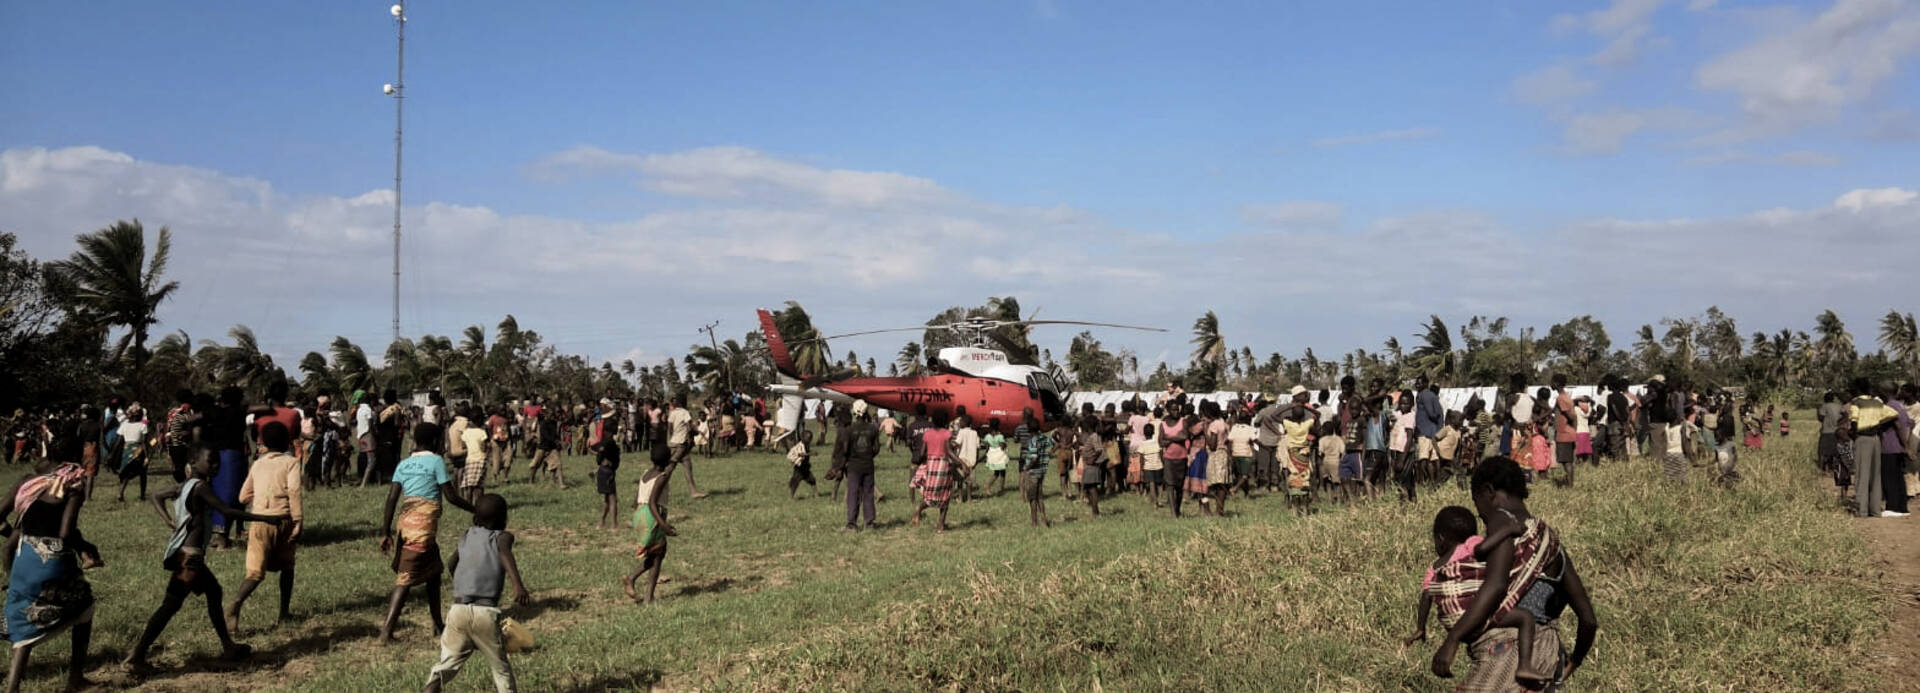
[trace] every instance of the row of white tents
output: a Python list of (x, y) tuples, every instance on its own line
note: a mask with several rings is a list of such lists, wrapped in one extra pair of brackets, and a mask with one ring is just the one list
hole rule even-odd
[[(1112, 391), (1074, 392), (1068, 399), (1069, 411), (1080, 412), (1090, 403), (1095, 411), (1103, 411), (1111, 404), (1117, 411), (1123, 402), (1139, 399), (1150, 407), (1156, 405), (1168, 396), (1165, 392)], [(1495, 387), (1475, 387), (1471, 388), (1442, 388), (1439, 393), (1443, 406), (1449, 410), (1461, 410), (1476, 394), (1491, 406), (1495, 405), (1499, 390)], [(1223, 406), (1239, 400), (1257, 398), (1261, 393), (1224, 391), (1205, 393), (1187, 393), (1188, 402), (1194, 406), (1203, 401), (1210, 401)], [(1604, 392), (1600, 386), (1570, 386), (1566, 389), (1576, 398), (1584, 396), (1590, 397), (1598, 404), (1604, 404)], [(1343, 400), (1344, 392), (1337, 390), (1326, 391), (1329, 403), (1337, 406)], [(1323, 390), (1309, 390), (1314, 402), (1319, 402)], [(1644, 386), (1635, 385), (1628, 388), (1636, 394), (1644, 393)], [(1539, 386), (1529, 386), (1529, 392), (1537, 390)], [(1281, 393), (1276, 398), (1284, 400), (1285, 394)]]
[[(1090, 403), (1095, 411), (1104, 411), (1110, 404), (1117, 412), (1122, 403), (1138, 399), (1152, 408), (1168, 396), (1162, 391), (1110, 391), (1074, 392), (1068, 399), (1068, 411), (1077, 413)], [(790, 430), (794, 429), (802, 416), (813, 421), (821, 407), (831, 412), (836, 403), (788, 394), (780, 399), (776, 424)], [(1476, 394), (1491, 406), (1495, 406), (1499, 387), (1475, 387), (1471, 388), (1441, 388), (1440, 395), (1443, 406), (1448, 410), (1462, 410)], [(1213, 402), (1224, 407), (1236, 401), (1257, 398), (1261, 393), (1249, 392), (1217, 391), (1206, 393), (1187, 393), (1188, 402), (1194, 406), (1203, 401)], [(1598, 404), (1604, 404), (1604, 392), (1600, 386), (1586, 385), (1566, 388), (1575, 398), (1590, 397)], [(1341, 390), (1327, 391), (1328, 402), (1337, 406), (1345, 396)], [(1322, 390), (1309, 390), (1314, 402), (1320, 401)], [(1628, 389), (1636, 394), (1644, 394), (1644, 386), (1634, 385)], [(1529, 386), (1529, 391), (1536, 391), (1541, 386)], [(879, 410), (878, 414), (884, 416), (890, 412)], [(1276, 396), (1284, 399), (1284, 392)]]

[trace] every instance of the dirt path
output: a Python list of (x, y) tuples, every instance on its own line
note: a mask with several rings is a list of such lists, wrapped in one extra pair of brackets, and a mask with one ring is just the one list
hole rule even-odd
[(1894, 591), (1894, 614), (1886, 640), (1876, 649), (1880, 656), (1873, 665), (1885, 685), (1883, 690), (1920, 690), (1920, 670), (1911, 664), (1920, 660), (1920, 516), (1902, 519), (1861, 519), (1856, 522), (1875, 555), (1882, 556), (1886, 579)]

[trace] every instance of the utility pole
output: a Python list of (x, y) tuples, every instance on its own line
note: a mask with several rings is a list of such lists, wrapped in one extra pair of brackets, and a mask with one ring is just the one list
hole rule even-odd
[[(715, 329), (721, 323), (717, 320), (701, 328), (697, 331), (705, 332), (709, 337), (715, 356), (725, 356), (718, 350), (717, 339), (715, 335)], [(728, 390), (727, 394), (730, 399), (735, 390), (731, 363), (723, 361), (722, 366), (725, 373)]]
[(404, 28), (406, 24), (406, 16), (402, 1), (391, 6), (390, 13), (395, 20), (397, 48), (396, 81), (382, 90), (394, 99), (395, 110), (394, 163), (394, 191), (392, 281), (392, 325), (393, 341), (397, 342), (401, 337), (400, 314), (401, 265), (402, 167), (402, 133), (404, 90)]

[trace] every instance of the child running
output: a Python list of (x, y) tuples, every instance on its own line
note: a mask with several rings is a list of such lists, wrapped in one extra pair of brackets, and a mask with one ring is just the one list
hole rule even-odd
[(797, 499), (797, 488), (803, 481), (809, 486), (815, 496), (819, 496), (817, 484), (811, 469), (811, 445), (813, 438), (812, 432), (803, 430), (795, 443), (789, 450), (786, 456), (792, 467), (792, 471), (788, 483), (790, 499)]
[(302, 471), (299, 461), (287, 453), (292, 441), (290, 431), (279, 421), (271, 421), (261, 428), (260, 443), (268, 451), (255, 461), (242, 484), (239, 499), (253, 513), (267, 515), (288, 515), (291, 521), (287, 524), (249, 523), (246, 563), (246, 576), (226, 614), (228, 631), (237, 633), (242, 606), (263, 581), (267, 572), (279, 572), (279, 608), (276, 623), (291, 619), (290, 605), (295, 581), (296, 544), (303, 526), (303, 505)]
[[(1458, 506), (1447, 506), (1436, 514), (1432, 531), (1436, 560), (1428, 567), (1422, 582), (1422, 594), (1417, 607), (1416, 631), (1403, 642), (1407, 645), (1426, 639), (1426, 625), (1430, 610), (1438, 605), (1442, 630), (1450, 630), (1464, 614), (1486, 575), (1486, 547), (1493, 547), (1520, 534), (1524, 527), (1514, 522), (1484, 538), (1477, 535), (1478, 523), (1471, 510)], [(1523, 603), (1489, 620), (1486, 628), (1514, 628), (1519, 632), (1516, 642), (1519, 658), (1516, 680), (1524, 684), (1542, 682), (1549, 677), (1531, 668), (1536, 618)]]
[[(380, 643), (390, 643), (408, 592), (415, 585), (425, 585), (435, 634), (444, 631), (441, 610), (441, 577), (443, 565), (436, 541), (443, 500), (471, 513), (475, 507), (455, 492), (444, 458), (434, 452), (442, 444), (442, 430), (437, 424), (419, 423), (413, 430), (414, 453), (396, 466), (382, 515), (381, 550), (393, 556), (392, 567), (397, 576), (379, 638)], [(398, 532), (394, 530), (398, 507)]]
[(153, 495), (155, 509), (174, 531), (164, 551), (162, 565), (169, 573), (162, 603), (149, 620), (138, 641), (123, 662), (123, 667), (134, 675), (147, 675), (155, 670), (146, 658), (152, 646), (190, 595), (205, 595), (208, 618), (222, 646), (222, 658), (230, 660), (245, 659), (252, 649), (234, 641), (222, 611), (222, 587), (204, 559), (211, 534), (211, 513), (218, 512), (228, 518), (276, 524), (290, 518), (287, 514), (259, 515), (230, 507), (217, 496), (207, 482), (217, 471), (218, 459), (202, 446), (195, 449), (188, 479), (178, 488)]
[[(676, 530), (667, 522), (666, 495), (671, 474), (676, 466), (671, 446), (665, 442), (665, 423), (655, 426), (654, 444), (651, 453), (652, 468), (642, 476), (636, 489), (636, 504), (632, 522), (642, 536), (634, 555), (639, 561), (633, 572), (627, 575), (623, 582), (623, 593), (636, 603), (653, 604), (662, 563), (667, 550), (667, 537), (677, 536)], [(643, 602), (635, 590), (635, 582), (644, 574), (648, 576), (647, 594)]]
[(523, 583), (513, 551), (515, 536), (506, 530), (508, 511), (506, 500), (497, 494), (484, 494), (475, 502), (474, 525), (463, 533), (451, 561), (454, 601), (446, 616), (447, 625), (440, 637), (441, 659), (431, 670), (425, 692), (435, 693), (458, 674), (470, 656), (477, 650), (488, 659), (497, 692), (508, 693), (517, 690), (517, 683), (507, 656), (499, 600), (505, 582), (510, 580), (514, 589), (514, 604), (525, 607), (530, 603), (530, 596)]

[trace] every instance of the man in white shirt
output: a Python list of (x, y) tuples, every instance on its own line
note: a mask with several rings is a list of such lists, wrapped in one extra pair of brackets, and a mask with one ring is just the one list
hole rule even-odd
[(693, 432), (694, 422), (692, 414), (688, 410), (685, 394), (677, 394), (671, 399), (670, 410), (667, 418), (668, 432), (668, 443), (673, 463), (685, 467), (686, 473), (692, 498), (702, 498), (707, 495), (698, 490), (691, 467), (692, 460), (690, 454), (693, 444)]
[(373, 426), (374, 412), (364, 391), (356, 391), (353, 396), (354, 408), (354, 432), (357, 448), (357, 465), (354, 478), (365, 478), (367, 470), (371, 463), (373, 444)]

